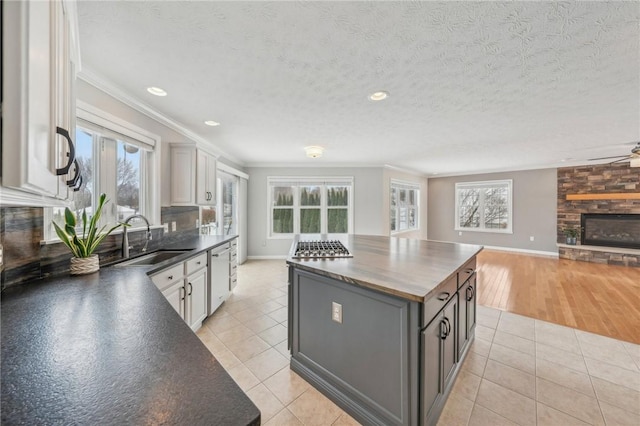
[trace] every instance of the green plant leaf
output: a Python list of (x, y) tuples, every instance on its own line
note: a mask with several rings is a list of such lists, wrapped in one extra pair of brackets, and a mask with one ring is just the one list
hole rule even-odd
[(70, 236), (74, 236), (76, 235), (75, 228), (72, 226), (68, 224), (65, 224), (65, 232)]
[(83, 227), (83, 231), (82, 236), (84, 240), (86, 232), (87, 224), (87, 220), (86, 209), (87, 208), (83, 209), (82, 217)]
[(66, 207), (64, 217), (65, 215), (65, 223), (70, 226), (75, 227), (76, 223), (75, 215), (71, 211), (68, 207)]
[(52, 222), (54, 226), (56, 233), (60, 239), (72, 252), (75, 256), (76, 252), (75, 248), (72, 244), (68, 236), (64, 231), (57, 223), (53, 222)]

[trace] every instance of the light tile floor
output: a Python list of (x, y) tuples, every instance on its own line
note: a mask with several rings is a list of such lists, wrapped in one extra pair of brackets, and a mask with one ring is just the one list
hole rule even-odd
[[(545, 425), (554, 426), (577, 425), (627, 425), (640, 426), (640, 346), (561, 326), (485, 307), (478, 306), (476, 337), (440, 418), (439, 425)], [(260, 409), (263, 425), (358, 425), (356, 421), (289, 369), (289, 355), (287, 349), (287, 269), (283, 260), (271, 261), (249, 261), (238, 267), (238, 285), (229, 299), (203, 326), (197, 333), (201, 340)]]

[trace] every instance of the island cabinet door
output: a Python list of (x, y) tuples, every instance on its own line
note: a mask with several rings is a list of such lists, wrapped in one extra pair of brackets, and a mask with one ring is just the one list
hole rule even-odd
[(472, 274), (459, 290), (460, 305), (459, 310), (458, 352), (458, 359), (461, 360), (473, 335), (475, 329), (476, 319), (476, 275)]
[(444, 331), (445, 324), (442, 315), (438, 315), (421, 333), (421, 350), (423, 362), (421, 387), (423, 416), (425, 420), (424, 424), (429, 424), (426, 420), (433, 416), (440, 396), (444, 390), (442, 385), (441, 368), (442, 362), (441, 337)]
[(452, 382), (456, 368), (457, 359), (456, 344), (457, 312), (458, 300), (455, 295), (421, 333), (422, 372), (421, 391), (423, 424), (428, 425), (436, 424), (444, 403), (443, 396)]

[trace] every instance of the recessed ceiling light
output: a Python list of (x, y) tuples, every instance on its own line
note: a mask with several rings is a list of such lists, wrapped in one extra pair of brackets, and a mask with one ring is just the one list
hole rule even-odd
[(221, 124), (217, 122), (212, 120), (207, 120), (203, 123), (209, 126), (218, 126)]
[(156, 87), (148, 87), (147, 90), (150, 93), (157, 96), (167, 96), (167, 92), (164, 90), (160, 88)]
[(314, 158), (318, 158), (322, 156), (324, 149), (323, 147), (319, 146), (308, 146), (304, 148), (306, 153), (307, 157)]
[(388, 92), (382, 91), (372, 93), (369, 97), (369, 99), (373, 101), (380, 101), (385, 99), (389, 96)]

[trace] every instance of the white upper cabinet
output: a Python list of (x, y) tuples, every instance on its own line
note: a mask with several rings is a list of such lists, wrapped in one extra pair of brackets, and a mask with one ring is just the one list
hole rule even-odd
[(180, 144), (172, 144), (171, 149), (171, 205), (179, 206), (184, 205), (215, 205), (216, 201), (216, 157), (192, 145)]
[(73, 162), (73, 141), (75, 137), (75, 87), (76, 71), (79, 58), (75, 1), (4, 1), (2, 5), (2, 95), (2, 185), (0, 189), (0, 204), (42, 206), (63, 204), (73, 193), (73, 185), (78, 184), (80, 179), (75, 179), (79, 172)]
[(197, 201), (199, 205), (216, 205), (216, 160), (214, 156), (198, 149), (197, 154), (197, 165), (196, 169), (197, 175), (197, 182), (196, 186), (197, 190)]

